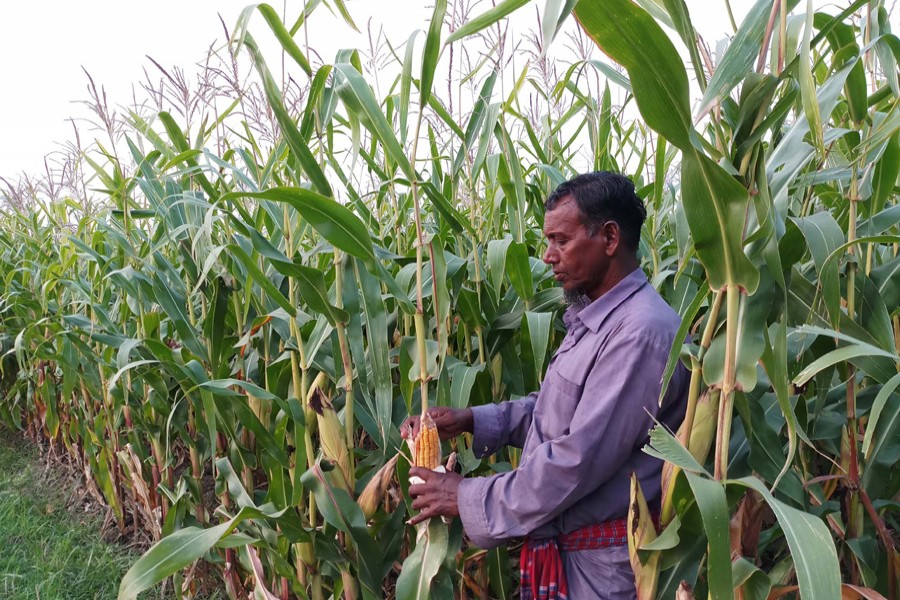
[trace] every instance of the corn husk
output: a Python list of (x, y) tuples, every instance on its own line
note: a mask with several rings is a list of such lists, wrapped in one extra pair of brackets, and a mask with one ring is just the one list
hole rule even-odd
[[(690, 453), (700, 464), (704, 463), (714, 440), (717, 420), (720, 390), (707, 389), (697, 400), (694, 418), (690, 434), (689, 449)], [(672, 504), (672, 496), (674, 492), (674, 483), (680, 469), (669, 462), (665, 462), (663, 466), (661, 483), (662, 495), (660, 523), (664, 528), (669, 523), (674, 515), (674, 508)], [(685, 423), (682, 423), (677, 435), (678, 439), (683, 439)]]
[(372, 518), (381, 502), (391, 480), (399, 455), (397, 454), (380, 468), (366, 486), (357, 501), (362, 510), (367, 521)]
[(346, 491), (350, 491), (351, 467), (349, 453), (345, 442), (344, 429), (332, 404), (319, 387), (314, 387), (310, 394), (309, 406), (315, 413), (318, 426), (319, 438), (323, 456), (337, 465), (340, 476), (336, 477), (337, 483)]
[(636, 476), (632, 473), (631, 480), (631, 492), (628, 519), (627, 537), (630, 561), (634, 572), (637, 595), (638, 600), (655, 600), (659, 573), (659, 563), (660, 555), (659, 551), (652, 551), (645, 562), (641, 562), (638, 552), (640, 547), (654, 540), (657, 536), (655, 528), (645, 499)]

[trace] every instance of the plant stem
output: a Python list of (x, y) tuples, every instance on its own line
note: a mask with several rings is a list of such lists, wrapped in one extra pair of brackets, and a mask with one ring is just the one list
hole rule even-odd
[[(355, 483), (354, 465), (355, 461), (354, 452), (355, 445), (354, 438), (355, 430), (353, 372), (349, 346), (346, 334), (346, 323), (338, 321), (336, 326), (344, 375), (345, 403), (344, 415), (345, 435), (345, 442), (348, 450), (349, 462), (348, 482), (352, 490)], [(336, 301), (337, 308), (343, 308), (343, 259), (340, 251), (335, 248), (334, 253)]]
[(722, 396), (719, 408), (715, 457), (715, 479), (721, 481), (727, 478), (728, 455), (736, 378), (737, 334), (741, 291), (736, 284), (729, 284), (726, 289), (726, 342), (724, 368), (724, 377), (722, 387)]

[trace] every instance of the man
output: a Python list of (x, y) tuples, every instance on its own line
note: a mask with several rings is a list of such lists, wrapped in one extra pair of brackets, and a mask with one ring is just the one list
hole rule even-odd
[(569, 307), (563, 318), (569, 331), (549, 365), (540, 391), (518, 400), (466, 409), (434, 408), (431, 412), (443, 439), (472, 431), (474, 451), (481, 457), (497, 451), (504, 443), (523, 448), (517, 469), (487, 477), (464, 479), (456, 473), (442, 474), (415, 468), (409, 472), (425, 482), (410, 487), (416, 523), (439, 515), (460, 517), (470, 540), (482, 548), (491, 548), (513, 538), (527, 537), (521, 558), (523, 598), (551, 597), (583, 599), (594, 598), (634, 598), (636, 593), (625, 537), (630, 475), (636, 473), (650, 506), (658, 511), (662, 462), (641, 452), (656, 418), (675, 430), (684, 416), (689, 376), (681, 365), (673, 376), (661, 407), (658, 400), (665, 363), (681, 320), (652, 287), (639, 267), (637, 251), (646, 211), (631, 182), (619, 174), (598, 172), (581, 175), (559, 186), (546, 202), (544, 230), (548, 246), (543, 258), (562, 285)]

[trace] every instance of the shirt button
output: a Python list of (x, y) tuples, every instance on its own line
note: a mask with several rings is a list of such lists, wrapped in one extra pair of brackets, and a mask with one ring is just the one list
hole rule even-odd
[(487, 453), (489, 449), (486, 445), (483, 449), (483, 452)]

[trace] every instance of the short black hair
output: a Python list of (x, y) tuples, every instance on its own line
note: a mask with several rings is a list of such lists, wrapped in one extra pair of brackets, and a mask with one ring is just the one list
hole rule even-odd
[(641, 228), (646, 218), (646, 209), (642, 200), (636, 194), (634, 184), (626, 177), (618, 173), (603, 171), (597, 171), (579, 175), (559, 185), (544, 203), (545, 211), (552, 211), (560, 201), (569, 196), (573, 198), (580, 210), (582, 223), (591, 235), (595, 234), (601, 225), (607, 221), (615, 221), (619, 226), (623, 239), (629, 248), (636, 250), (639, 244)]

